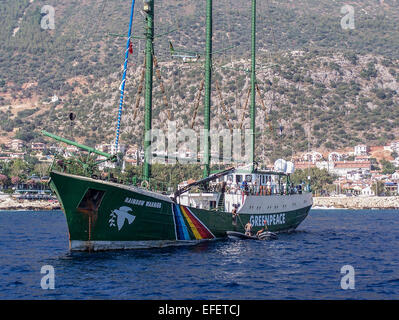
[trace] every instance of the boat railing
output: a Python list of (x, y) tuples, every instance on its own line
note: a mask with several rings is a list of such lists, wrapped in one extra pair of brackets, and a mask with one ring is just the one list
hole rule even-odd
[(130, 179), (114, 176), (112, 172), (94, 172), (82, 166), (80, 163), (78, 164), (72, 159), (54, 159), (52, 166), (51, 165), (50, 170), (54, 170), (65, 173), (87, 177), (97, 180), (111, 182), (119, 184), (141, 188), (147, 190), (164, 194), (171, 194), (176, 190), (177, 186), (173, 184), (162, 181), (155, 178), (151, 178), (149, 182), (138, 176), (134, 176)]
[(159, 180), (155, 178), (150, 178), (149, 181), (146, 180), (140, 177), (133, 177), (132, 182), (133, 185), (137, 187), (155, 192), (161, 193), (167, 195), (172, 194), (177, 189), (177, 185), (175, 185), (171, 183), (167, 183), (164, 181)]
[[(293, 195), (312, 192), (309, 185), (301, 186), (295, 186), (293, 187), (289, 186), (288, 189), (285, 185), (281, 187), (275, 186), (270, 187), (268, 186), (253, 186), (249, 185), (245, 187), (235, 187), (225, 186), (225, 194), (242, 195), (260, 196), (283, 195)], [(220, 188), (217, 186), (215, 186), (214, 189), (215, 192), (220, 192)]]

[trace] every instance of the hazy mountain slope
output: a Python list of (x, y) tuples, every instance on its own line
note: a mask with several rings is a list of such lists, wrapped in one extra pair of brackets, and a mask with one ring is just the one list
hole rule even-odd
[[(306, 150), (309, 137), (311, 146), (330, 148), (361, 142), (379, 143), (396, 138), (399, 123), (395, 120), (398, 107), (397, 95), (399, 44), (399, 8), (397, 1), (373, 1), (351, 2), (324, 0), (320, 1), (282, 1), (258, 1), (258, 39), (260, 72), (258, 76), (263, 96), (274, 127), (273, 137), (264, 122), (265, 115), (259, 104), (260, 124), (265, 152), (290, 154), (293, 150)], [(71, 128), (67, 119), (68, 112), (75, 111), (78, 116), (73, 134), (80, 140), (90, 143), (112, 139), (115, 127), (121, 67), (125, 43), (123, 38), (109, 36), (109, 32), (126, 34), (131, 1), (123, 0), (48, 1), (6, 0), (0, 3), (1, 20), (4, 27), (0, 28), (0, 113), (0, 129), (9, 136), (16, 135), (27, 140), (34, 138), (31, 131), (44, 127), (60, 134), (71, 135)], [(160, 0), (156, 3), (157, 35), (178, 28), (175, 32), (156, 38), (155, 51), (159, 60), (173, 118), (183, 124), (191, 121), (194, 102), (203, 73), (202, 64), (184, 64), (171, 60), (168, 53), (168, 40), (172, 40), (175, 46), (200, 51), (204, 48), (205, 1), (184, 1)], [(247, 67), (250, 38), (250, 10), (248, 1), (236, 0), (215, 1), (214, 23), (215, 27), (214, 46), (215, 50), (235, 45), (235, 49), (217, 55), (214, 72), (221, 84), (225, 102), (236, 124), (240, 121), (248, 84), (246, 73), (219, 67), (233, 60), (236, 67)], [(142, 125), (139, 117), (134, 121), (131, 116), (141, 71), (143, 41), (134, 40), (135, 51), (131, 61), (122, 138), (127, 142), (140, 143)], [(40, 30), (40, 8), (45, 4), (53, 5), (56, 9), (55, 30)], [(347, 3), (355, 7), (355, 29), (350, 31), (341, 29), (341, 7)], [(166, 115), (160, 91), (155, 82), (154, 126), (163, 126)], [(143, 20), (139, 12), (141, 4), (138, 0), (135, 15), (135, 35), (143, 35)], [(56, 93), (63, 100), (54, 104), (42, 104)], [(213, 112), (217, 113), (220, 109), (217, 93), (214, 88)], [(275, 134), (280, 124), (284, 126), (283, 138)], [(228, 127), (225, 123), (214, 122), (214, 126)], [(301, 50), (301, 54), (289, 54), (293, 50)], [(286, 150), (271, 146), (286, 145)], [(197, 125), (201, 121), (201, 109)], [(272, 57), (266, 50), (273, 51)]]

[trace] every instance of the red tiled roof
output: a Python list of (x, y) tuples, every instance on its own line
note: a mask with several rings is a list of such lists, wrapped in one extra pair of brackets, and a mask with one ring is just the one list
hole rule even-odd
[(311, 167), (316, 167), (316, 165), (314, 163), (310, 162), (295, 162), (294, 165), (296, 169), (306, 169), (310, 167), (313, 168)]
[(371, 146), (369, 147), (371, 152), (378, 151), (382, 151), (384, 150), (384, 146)]
[(371, 168), (371, 162), (367, 161), (336, 161), (338, 162), (334, 162), (335, 168)]

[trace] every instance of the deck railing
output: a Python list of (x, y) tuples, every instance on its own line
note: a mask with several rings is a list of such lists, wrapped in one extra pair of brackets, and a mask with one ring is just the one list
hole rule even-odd
[(136, 187), (155, 192), (166, 194), (173, 194), (177, 187), (178, 186), (170, 183), (166, 183), (155, 178), (151, 178), (149, 182), (145, 181), (145, 180), (138, 176), (134, 176), (130, 179), (123, 179), (115, 176), (110, 172), (105, 173), (95, 172), (88, 170), (80, 165), (76, 165), (76, 162), (70, 160), (60, 159), (55, 159), (49, 170), (54, 170), (65, 173), (87, 177), (97, 180), (111, 182), (121, 184), (123, 185)]
[[(311, 192), (311, 188), (310, 185), (293, 186), (286, 187), (286, 185), (280, 187), (276, 186), (255, 186), (249, 185), (245, 187), (237, 187), (239, 186), (234, 187), (226, 186), (225, 191), (226, 194), (231, 194), (259, 196), (278, 195), (292, 195), (306, 193)], [(222, 192), (222, 187), (216, 185), (211, 187), (211, 191), (216, 192)]]

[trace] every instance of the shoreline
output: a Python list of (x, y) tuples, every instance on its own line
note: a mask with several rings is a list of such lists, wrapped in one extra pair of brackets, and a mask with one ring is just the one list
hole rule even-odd
[(355, 210), (370, 209), (399, 209), (399, 196), (382, 197), (374, 196), (353, 196), (351, 197), (313, 197), (313, 209), (351, 209)]
[(39, 200), (22, 200), (14, 199), (11, 195), (0, 194), (0, 211), (49, 211), (60, 210), (61, 206), (57, 200), (53, 201)]
[[(361, 210), (364, 209), (399, 209), (399, 196), (383, 197), (372, 196), (370, 197), (364, 197), (360, 196), (356, 197), (313, 197), (313, 205), (312, 209), (320, 210), (343, 209)], [(61, 207), (58, 201), (33, 200), (20, 200), (12, 198), (10, 195), (0, 194), (0, 211), (46, 211), (61, 210)]]

